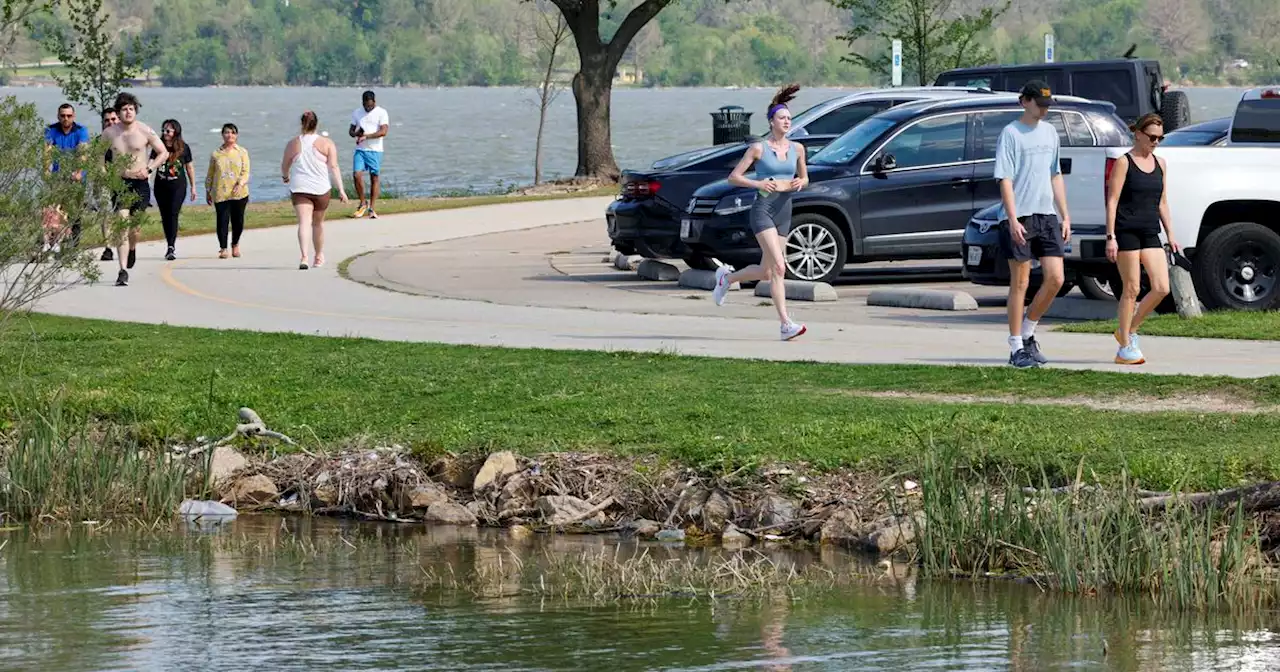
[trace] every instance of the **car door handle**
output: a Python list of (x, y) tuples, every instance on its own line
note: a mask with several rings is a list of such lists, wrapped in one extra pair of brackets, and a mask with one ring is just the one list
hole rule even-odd
[(1072, 158), (1060, 158), (1060, 172), (1065, 175), (1071, 174), (1072, 164)]
[(972, 178), (966, 177), (954, 177), (949, 180), (953, 186), (961, 186), (969, 183), (973, 181)]

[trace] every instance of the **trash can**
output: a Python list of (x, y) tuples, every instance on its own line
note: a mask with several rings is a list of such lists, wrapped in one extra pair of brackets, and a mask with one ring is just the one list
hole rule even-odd
[(751, 112), (745, 112), (741, 106), (722, 106), (718, 111), (710, 113), (713, 118), (713, 144), (720, 144), (744, 142), (751, 136), (750, 129), (750, 122)]

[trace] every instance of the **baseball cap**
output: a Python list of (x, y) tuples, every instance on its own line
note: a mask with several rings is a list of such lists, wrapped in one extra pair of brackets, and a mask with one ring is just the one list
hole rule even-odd
[(1020, 92), (1020, 97), (1024, 99), (1034, 99), (1037, 105), (1044, 107), (1051, 106), (1053, 101), (1051, 92), (1049, 86), (1044, 82), (1040, 80), (1031, 80), (1024, 85)]

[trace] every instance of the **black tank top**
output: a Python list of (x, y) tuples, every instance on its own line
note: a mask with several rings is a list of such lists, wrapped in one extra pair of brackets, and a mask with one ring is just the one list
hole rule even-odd
[(1119, 199), (1116, 217), (1116, 230), (1159, 233), (1160, 227), (1159, 207), (1164, 191), (1163, 173), (1158, 159), (1154, 161), (1154, 169), (1150, 172), (1143, 172), (1136, 164), (1131, 154), (1125, 154), (1129, 165)]

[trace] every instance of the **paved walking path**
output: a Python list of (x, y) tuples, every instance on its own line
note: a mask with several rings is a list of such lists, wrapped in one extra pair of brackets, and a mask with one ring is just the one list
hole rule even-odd
[[(547, 348), (649, 351), (694, 355), (839, 362), (1003, 365), (1008, 358), (1003, 336), (992, 324), (910, 327), (898, 323), (815, 311), (809, 334), (787, 344), (777, 340), (777, 323), (733, 308), (723, 312), (707, 301), (705, 311), (611, 310), (609, 303), (583, 307), (529, 305), (519, 297), (525, 281), (503, 276), (513, 300), (505, 301), (503, 287), (490, 288), (485, 300), (442, 298), (387, 291), (341, 278), (337, 266), (345, 258), (375, 250), (568, 223), (601, 219), (608, 197), (507, 204), (333, 222), (327, 226), (326, 268), (297, 271), (296, 232), (290, 227), (246, 231), (242, 244), (244, 258), (216, 260), (216, 243), (211, 235), (179, 239), (180, 261), (163, 262), (163, 242), (142, 244), (129, 288), (116, 288), (108, 282), (73, 289), (46, 299), (40, 309), (51, 313), (138, 322), (412, 341)], [(1211, 374), (1245, 377), (1280, 374), (1280, 344), (1147, 337), (1143, 346), (1151, 363), (1139, 369), (1145, 372)], [(1115, 347), (1111, 336), (1046, 333), (1040, 339), (1056, 367), (1134, 371), (1109, 363)], [(421, 269), (422, 275), (460, 273), (474, 261), (462, 253)], [(555, 249), (510, 249), (512, 258), (551, 254)], [(114, 279), (115, 264), (103, 264), (105, 279)], [(574, 282), (564, 282), (562, 292), (575, 292)], [(600, 223), (601, 249), (607, 246)], [(795, 313), (804, 317), (803, 303)]]

